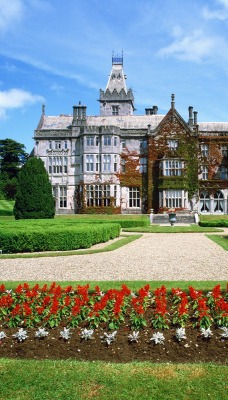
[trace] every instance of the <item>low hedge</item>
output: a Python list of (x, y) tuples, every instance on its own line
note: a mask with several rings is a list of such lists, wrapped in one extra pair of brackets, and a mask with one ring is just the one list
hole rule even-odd
[(218, 219), (220, 220), (216, 220), (200, 221), (199, 224), (200, 226), (205, 227), (228, 227), (228, 220)]
[(150, 222), (149, 218), (147, 219), (143, 218), (141, 219), (125, 219), (115, 220), (115, 224), (116, 223), (120, 224), (121, 228), (141, 227), (142, 227), (151, 225), (150, 224)]
[(8, 230), (0, 232), (0, 248), (3, 253), (18, 253), (25, 252), (48, 251), (60, 251), (73, 250), (83, 248), (88, 248), (95, 244), (108, 241), (109, 240), (119, 236), (120, 232), (120, 225), (116, 223), (107, 223), (105, 224), (100, 224), (88, 225), (84, 224), (80, 226), (71, 226), (67, 227), (53, 226), (49, 229), (43, 230), (38, 229), (36, 230), (29, 229), (28, 231), (24, 229), (12, 232), (12, 230)]

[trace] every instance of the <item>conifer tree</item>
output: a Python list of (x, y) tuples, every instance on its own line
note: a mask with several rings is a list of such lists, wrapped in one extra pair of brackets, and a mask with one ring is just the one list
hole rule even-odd
[(18, 184), (15, 202), (14, 211), (15, 219), (29, 219), (54, 218), (55, 210), (51, 184), (43, 162), (40, 158), (31, 157), (23, 167), (18, 175)]

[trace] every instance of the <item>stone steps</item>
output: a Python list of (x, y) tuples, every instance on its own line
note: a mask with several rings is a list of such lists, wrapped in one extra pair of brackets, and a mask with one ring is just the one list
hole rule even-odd
[[(195, 220), (194, 215), (186, 214), (178, 214), (177, 212), (176, 216), (176, 220), (175, 224), (181, 223), (182, 224), (191, 224), (195, 223)], [(156, 224), (170, 224), (169, 219), (169, 215), (167, 214), (154, 214), (153, 217), (153, 223)]]

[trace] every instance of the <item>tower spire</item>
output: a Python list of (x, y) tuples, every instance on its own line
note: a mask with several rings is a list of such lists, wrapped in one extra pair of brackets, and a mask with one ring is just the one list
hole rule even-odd
[(112, 67), (111, 71), (105, 91), (100, 90), (100, 99), (99, 97), (100, 105), (100, 115), (105, 116), (128, 115), (132, 115), (135, 109), (134, 106), (134, 97), (133, 93), (131, 89), (127, 89), (126, 80), (126, 76), (123, 70), (123, 50), (121, 56), (117, 55), (112, 52)]

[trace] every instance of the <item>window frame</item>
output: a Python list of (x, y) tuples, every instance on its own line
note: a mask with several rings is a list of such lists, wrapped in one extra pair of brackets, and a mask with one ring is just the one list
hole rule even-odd
[(128, 188), (128, 207), (131, 208), (141, 208), (140, 188), (141, 187), (133, 186)]

